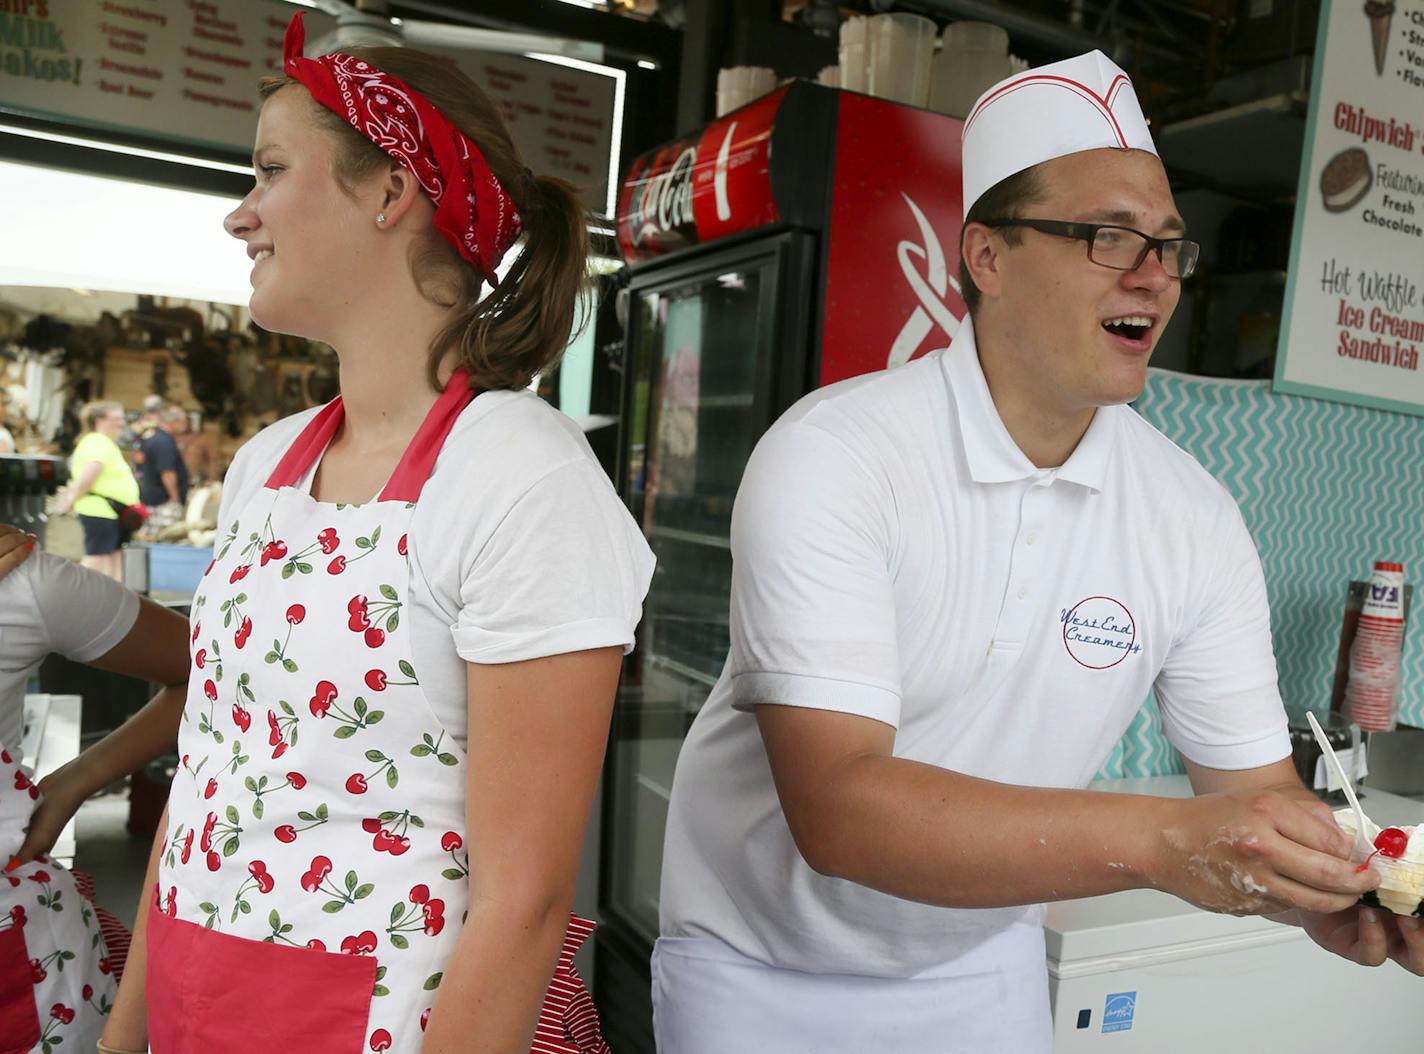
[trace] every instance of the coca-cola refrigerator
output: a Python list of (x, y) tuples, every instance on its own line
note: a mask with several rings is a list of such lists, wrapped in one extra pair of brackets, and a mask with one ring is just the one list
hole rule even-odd
[(620, 248), (627, 263), (625, 373), (616, 482), (657, 557), (657, 567), (619, 693), (604, 788), (596, 990), (606, 1034), (618, 1054), (652, 1053), (648, 958), (657, 932), (662, 845), (674, 765), (686, 731), (720, 673), (728, 647), (729, 533), (733, 501), (749, 454), (766, 428), (799, 397), (817, 386), (901, 363), (948, 343), (965, 311), (956, 279), (961, 222), (960, 121), (930, 112), (799, 80), (633, 161), (621, 190), (616, 224)]

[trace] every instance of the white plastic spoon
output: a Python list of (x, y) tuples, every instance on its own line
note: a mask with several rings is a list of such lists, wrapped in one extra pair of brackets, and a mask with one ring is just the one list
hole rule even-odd
[(1346, 776), (1343, 767), (1313, 712), (1307, 710), (1307, 717), (1313, 733), (1323, 752), (1333, 769), (1354, 812), (1356, 821), (1356, 850), (1362, 860), (1367, 858), (1374, 850), (1366, 833), (1366, 819), (1355, 793), (1350, 779)]

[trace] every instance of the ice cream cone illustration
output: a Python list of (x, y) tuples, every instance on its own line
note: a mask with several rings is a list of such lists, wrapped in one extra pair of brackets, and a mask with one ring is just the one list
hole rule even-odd
[(1364, 11), (1370, 23), (1373, 52), (1378, 76), (1383, 76), (1386, 60), (1391, 24), (1396, 4), (1391, 0), (1368, 0), (1364, 5)]

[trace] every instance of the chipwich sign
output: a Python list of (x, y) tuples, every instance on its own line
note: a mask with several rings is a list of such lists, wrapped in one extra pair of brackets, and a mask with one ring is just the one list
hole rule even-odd
[(1282, 391), (1424, 415), (1424, 0), (1323, 0), (1314, 75), (1297, 201), (1292, 253), (1275, 374), (1276, 387)]
[[(66, 124), (196, 144), (241, 156), (249, 153), (259, 105), (254, 86), (261, 76), (279, 71), (282, 33), (293, 7), (265, 0), (0, 0), (0, 109)], [(319, 15), (323, 30), (331, 22)]]

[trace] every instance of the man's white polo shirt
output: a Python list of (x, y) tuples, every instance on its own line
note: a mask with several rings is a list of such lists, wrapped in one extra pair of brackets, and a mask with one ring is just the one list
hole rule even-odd
[(836, 384), (801, 399), (758, 443), (737, 496), (732, 535), (731, 649), (724, 671), (688, 735), (677, 765), (665, 844), (661, 897), (663, 936), (716, 938), (751, 960), (802, 971), (897, 977), (942, 965), (1017, 920), (1035, 921), (1039, 909), (951, 910), (906, 901), (810, 870), (796, 848), (779, 805), (752, 707), (763, 702), (860, 714), (896, 727), (895, 754), (978, 777), (1027, 786), (1082, 788), (1099, 769), (1154, 686), (1169, 740), (1191, 760), (1216, 769), (1244, 769), (1276, 762), (1291, 752), (1277, 684), (1263, 576), (1255, 549), (1232, 498), (1198, 463), (1124, 405), (1100, 409), (1071, 458), (1058, 470), (1037, 469), (1016, 446), (994, 408), (967, 321), (951, 348), (887, 372)]

